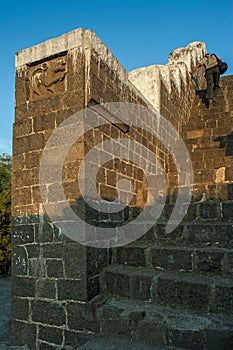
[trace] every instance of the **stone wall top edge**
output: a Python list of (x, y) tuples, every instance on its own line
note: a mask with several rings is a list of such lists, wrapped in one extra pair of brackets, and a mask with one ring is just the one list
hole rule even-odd
[(205, 55), (206, 51), (206, 44), (203, 42), (190, 42), (185, 48), (181, 47), (176, 49), (169, 54), (168, 59), (168, 63), (171, 64), (176, 64), (182, 62), (184, 62), (189, 70), (190, 70), (192, 65), (194, 64), (194, 65)]
[(16, 53), (15, 58), (15, 65), (17, 69), (24, 65), (39, 61), (57, 54), (77, 48), (86, 49), (90, 48), (97, 52), (98, 55), (110, 66), (120, 74), (122, 80), (128, 80), (128, 73), (125, 69), (119, 62), (117, 59), (107, 47), (97, 36), (91, 29), (86, 30), (79, 28), (69, 32), (55, 38), (49, 39), (43, 42), (29, 48), (20, 51)]
[(154, 108), (152, 104), (148, 101), (139, 89), (135, 86), (131, 80), (129, 80), (129, 74), (127, 71), (121, 64), (111, 51), (92, 30), (86, 30), (84, 34), (85, 38), (85, 44), (89, 43), (89, 47), (96, 52), (103, 61), (111, 68), (118, 73), (118, 76), (123, 83), (130, 88), (130, 90), (134, 91), (136, 95), (142, 99), (147, 105), (149, 107), (153, 110)]
[[(165, 86), (170, 94), (171, 88), (171, 84), (173, 80), (174, 85), (173, 86), (177, 88), (179, 95), (180, 93), (181, 80), (185, 85), (186, 83), (187, 72), (203, 57), (206, 52), (206, 46), (204, 42), (196, 42), (198, 41), (189, 43), (185, 48), (179, 48), (171, 52), (168, 57), (168, 63), (164, 65), (158, 64), (151, 65), (146, 67), (141, 67), (129, 72), (129, 78), (145, 95), (147, 99), (151, 101), (153, 105), (155, 105), (156, 109), (160, 108), (160, 88), (162, 82)], [(147, 86), (153, 86), (152, 91)]]
[[(182, 63), (186, 64), (187, 68), (189, 68), (189, 63), (188, 65), (184, 58), (189, 52), (189, 54), (193, 52), (193, 56), (192, 54), (194, 60), (202, 58), (202, 53), (206, 53), (206, 46), (204, 42), (193, 42), (189, 44), (188, 44), (186, 48), (178, 48), (170, 53), (168, 59), (168, 63), (164, 65), (160, 64), (155, 64), (143, 67), (135, 68), (137, 69), (132, 70), (129, 74), (141, 73), (151, 71), (158, 71), (165, 68), (166, 70), (167, 66), (170, 69), (175, 68), (174, 65), (178, 65)], [(190, 61), (191, 57), (189, 55), (186, 60)]]
[[(89, 47), (90, 47), (95, 51), (96, 51), (100, 58), (107, 63), (107, 65), (111, 67), (113, 70), (117, 70), (121, 78), (121, 80), (128, 80), (128, 73), (111, 51), (97, 35), (91, 30), (87, 30), (84, 35), (87, 36), (88, 34), (90, 43)], [(88, 42), (88, 38), (84, 41)]]
[(15, 64), (16, 68), (35, 62), (62, 52), (70, 50), (77, 47), (83, 46), (83, 33), (86, 31), (81, 28), (79, 28), (72, 31), (62, 35), (55, 38), (49, 39), (43, 42), (26, 49), (20, 51), (16, 53), (15, 58)]
[(63, 52), (80, 48), (89, 58), (90, 49), (91, 50), (95, 51), (102, 60), (111, 68), (117, 72), (119, 77), (121, 81), (125, 84), (132, 90), (143, 100), (149, 105), (153, 108), (145, 97), (137, 88), (128, 78), (128, 73), (126, 70), (117, 59), (110, 50), (92, 30), (88, 29), (86, 30), (79, 28), (69, 32), (55, 38), (49, 39), (41, 43), (26, 49), (20, 51), (16, 53), (15, 58), (15, 63), (16, 69), (21, 69), (25, 67), (25, 65), (40, 61), (47, 58)]

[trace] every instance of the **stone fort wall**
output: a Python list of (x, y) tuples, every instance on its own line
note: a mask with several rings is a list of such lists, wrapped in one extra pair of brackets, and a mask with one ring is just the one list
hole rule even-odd
[[(127, 152), (133, 140), (141, 144), (157, 157), (164, 170), (168, 191), (166, 199), (167, 203), (173, 203), (178, 187), (183, 187), (184, 191), (190, 191), (189, 179), (184, 179), (181, 185), (173, 175), (176, 171), (175, 164), (163, 142), (155, 137), (153, 132), (148, 131), (148, 125), (152, 127), (156, 125), (166, 138), (175, 139), (174, 135), (167, 134), (167, 127), (159, 120), (144, 118), (130, 126), (130, 118), (134, 118), (134, 114), (124, 115), (106, 109), (104, 103), (115, 102), (124, 102), (136, 104), (135, 116), (144, 109), (156, 110), (181, 133), (191, 117), (191, 109), (195, 96), (194, 84), (187, 71), (205, 54), (205, 45), (201, 43), (192, 43), (187, 48), (176, 50), (169, 55), (169, 63), (165, 66), (155, 66), (138, 69), (128, 74), (109, 50), (96, 36), (92, 31), (79, 29), (17, 53), (16, 58), (16, 97), (13, 151), (12, 210), (13, 222), (13, 253), (12, 308), (10, 331), (12, 345), (27, 345), (31, 348), (40, 349), (70, 349), (84, 342), (97, 330), (93, 299), (100, 293), (100, 277), (102, 270), (112, 262), (113, 252), (106, 238), (105, 242), (106, 246), (97, 248), (87, 244), (81, 244), (65, 236), (54, 224), (47, 212), (50, 207), (58, 217), (62, 217), (64, 195), (60, 192), (62, 186), (65, 196), (65, 200), (76, 214), (91, 225), (105, 227), (117, 226), (134, 218), (147, 201), (148, 182), (143, 169), (131, 160), (145, 157), (140, 148), (134, 147), (131, 151), (131, 157)], [(109, 201), (117, 198), (116, 185), (119, 180), (130, 180), (134, 189), (134, 195), (126, 209), (119, 214), (103, 214), (97, 210), (92, 210), (82, 196), (77, 180), (77, 174), (86, 153), (100, 145), (92, 166), (99, 166), (96, 184), (98, 194)], [(76, 112), (80, 112), (78, 122), (79, 136), (67, 150), (62, 168), (62, 176), (56, 178), (54, 171), (61, 161), (58, 155), (69, 143), (70, 133), (63, 132), (63, 137), (48, 144), (53, 132)], [(148, 174), (156, 173), (157, 184), (153, 186), (158, 196), (163, 194), (159, 185), (161, 174), (153, 164), (147, 161)], [(114, 157), (113, 147), (115, 138), (127, 140), (120, 157)], [(90, 201), (95, 201), (89, 190), (90, 169), (85, 169), (85, 193)], [(40, 178), (41, 160), (45, 147), (47, 147), (47, 162), (42, 164), (46, 169), (46, 180)], [(128, 200), (130, 190), (124, 186), (121, 195)], [(86, 131), (86, 125), (92, 126), (93, 118), (99, 126)], [(90, 117), (82, 111), (87, 106), (91, 112)], [(80, 236), (85, 235), (85, 228), (80, 227)], [(104, 146), (105, 140), (109, 142), (107, 152)], [(102, 166), (101, 157), (108, 159)]]

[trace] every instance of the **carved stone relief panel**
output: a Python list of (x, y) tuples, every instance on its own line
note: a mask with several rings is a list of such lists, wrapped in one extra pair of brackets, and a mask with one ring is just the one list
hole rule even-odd
[(66, 55), (61, 57), (57, 57), (42, 63), (30, 67), (30, 71), (29, 76), (30, 77), (29, 82), (30, 100), (42, 99), (50, 97), (50, 96), (59, 94), (65, 91), (65, 81), (67, 70)]

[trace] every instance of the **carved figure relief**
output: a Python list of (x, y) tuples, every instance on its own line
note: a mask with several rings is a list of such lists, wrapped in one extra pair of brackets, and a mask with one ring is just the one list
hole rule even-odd
[(66, 69), (66, 61), (64, 57), (62, 58), (60, 57), (41, 64), (31, 69), (30, 90), (30, 99), (37, 99), (47, 97), (51, 95), (57, 94), (65, 90), (64, 80), (67, 72)]

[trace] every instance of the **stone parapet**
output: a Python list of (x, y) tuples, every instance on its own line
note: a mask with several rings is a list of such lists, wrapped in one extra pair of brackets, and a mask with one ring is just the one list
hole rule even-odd
[[(195, 42), (190, 44), (185, 48), (180, 48), (175, 50), (169, 54), (168, 63), (165, 65), (154, 65), (147, 67), (139, 68), (129, 73), (129, 78), (151, 103), (157, 111), (158, 110), (163, 116), (164, 109), (163, 86), (166, 90), (167, 99), (171, 102), (169, 110), (170, 114), (179, 113), (175, 120), (172, 121), (174, 125), (178, 130), (183, 120), (188, 120), (190, 116), (189, 112), (194, 95), (194, 89), (191, 89), (192, 84), (192, 80), (189, 72), (204, 55), (206, 51), (205, 43), (201, 42)], [(180, 110), (180, 106), (182, 106), (182, 110)], [(183, 102), (181, 105), (181, 99)]]

